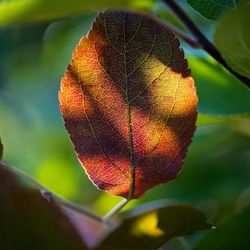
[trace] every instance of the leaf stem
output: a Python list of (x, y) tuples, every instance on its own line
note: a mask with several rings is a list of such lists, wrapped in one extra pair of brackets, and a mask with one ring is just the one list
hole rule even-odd
[(108, 221), (118, 213), (130, 200), (125, 198), (122, 200), (111, 210), (102, 218), (103, 222), (107, 222)]
[(198, 43), (199, 43), (201, 48), (202, 48), (219, 63), (225, 67), (228, 71), (243, 83), (249, 88), (250, 88), (250, 79), (246, 77), (241, 75), (233, 70), (226, 62), (222, 57), (220, 53), (215, 46), (215, 45), (208, 40), (199, 29), (193, 22), (179, 6), (180, 5), (176, 4), (174, 0), (162, 0), (173, 12), (186, 27), (189, 31), (195, 38), (197, 42)]

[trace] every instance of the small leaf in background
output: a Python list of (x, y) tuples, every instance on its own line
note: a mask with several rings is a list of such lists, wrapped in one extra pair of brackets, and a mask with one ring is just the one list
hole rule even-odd
[(242, 135), (249, 137), (250, 137), (250, 129), (249, 131), (250, 123), (250, 113), (247, 113), (239, 115), (227, 115), (223, 116), (215, 115), (207, 115), (199, 113), (196, 124), (197, 127), (207, 125), (223, 125), (226, 127), (230, 128), (234, 131), (236, 131)]
[(189, 205), (177, 204), (173, 204), (163, 201), (159, 201), (155, 202), (147, 203), (127, 211), (119, 216), (124, 222), (108, 236), (101, 244), (97, 250), (116, 249), (124, 250), (127, 249), (141, 249), (154, 250), (159, 248), (167, 241), (174, 237), (182, 235), (188, 235), (200, 230), (211, 228), (211, 224), (207, 222), (206, 217), (200, 210)]
[[(29, 178), (20, 176), (12, 168), (0, 163), (0, 166), (0, 222), (0, 249), (10, 250), (27, 249), (54, 249), (67, 250), (71, 249), (78, 250), (83, 250), (88, 248), (84, 244), (87, 233), (77, 228), (72, 218), (78, 213), (68, 209), (66, 213), (67, 208), (61, 207), (55, 203), (52, 199), (47, 199), (41, 194), (41, 190), (34, 188)], [(82, 224), (82, 228), (91, 227), (93, 224), (88, 217), (85, 220), (81, 219)]]
[(227, 250), (246, 250), (250, 249), (249, 233), (250, 231), (250, 207), (237, 214), (229, 219), (217, 226), (215, 230), (208, 232), (205, 236), (197, 245), (194, 250)]
[(236, 8), (236, 4), (240, 1), (238, 0), (206, 0), (208, 1), (200, 0), (187, 0), (188, 4), (193, 7), (196, 11), (200, 13), (200, 14), (208, 19), (213, 20), (217, 20), (225, 11)]
[(178, 41), (169, 30), (155, 19), (145, 15), (132, 12), (106, 12), (98, 15), (97, 19), (87, 37), (83, 37), (74, 52), (72, 62), (68, 67), (61, 82), (61, 88), (59, 92), (60, 108), (67, 128), (79, 159), (93, 183), (110, 194), (123, 196), (129, 199), (141, 196), (145, 191), (158, 184), (166, 182), (175, 178), (182, 167), (183, 160), (195, 129), (197, 99), (195, 87)]
[(217, 62), (210, 58), (201, 58), (189, 57), (188, 59), (190, 67), (192, 70), (192, 75), (194, 79), (196, 84), (197, 92), (199, 99), (198, 108), (198, 112), (200, 113), (212, 115), (228, 115), (237, 114), (250, 113), (250, 92), (236, 79), (221, 66)]
[(4, 148), (3, 150), (3, 145), (1, 141), (1, 138), (0, 140), (0, 160), (1, 162), (3, 156), (3, 152)]
[(76, 0), (72, 1), (64, 0), (55, 0), (51, 1), (47, 0), (7, 0), (5, 1), (0, 1), (0, 27), (12, 24), (23, 22), (37, 22), (54, 20), (62, 18), (76, 14), (104, 9), (109, 8), (126, 8), (143, 9), (147, 9), (153, 6), (156, 0), (95, 0)]
[(248, 0), (242, 0), (237, 8), (226, 13), (223, 17), (218, 23), (214, 35), (214, 40), (222, 56), (229, 65), (231, 67), (237, 72), (242, 75), (250, 78), (250, 33), (249, 29), (250, 17), (250, 5)]

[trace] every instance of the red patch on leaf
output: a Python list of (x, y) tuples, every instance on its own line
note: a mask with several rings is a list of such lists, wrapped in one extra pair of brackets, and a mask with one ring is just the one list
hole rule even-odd
[(183, 52), (179, 47), (179, 43), (172, 32), (154, 18), (140, 13), (115, 11), (100, 13), (88, 35), (82, 39), (74, 51), (71, 63), (68, 67), (61, 82), (61, 88), (59, 93), (60, 107), (66, 126), (80, 161), (93, 183), (110, 194), (122, 196), (128, 198), (137, 198), (150, 188), (158, 184), (174, 179), (182, 167), (184, 157), (195, 129), (197, 98), (193, 80), (190, 74)]

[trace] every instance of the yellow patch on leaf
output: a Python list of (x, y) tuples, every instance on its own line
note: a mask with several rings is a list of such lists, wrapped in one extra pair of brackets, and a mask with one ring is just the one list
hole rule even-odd
[(157, 20), (142, 13), (115, 11), (108, 11), (99, 14), (91, 30), (87, 36), (83, 37), (73, 53), (72, 60), (65, 73), (59, 93), (60, 107), (66, 126), (80, 161), (89, 177), (95, 185), (111, 194), (125, 197), (129, 199), (141, 196), (145, 191), (158, 184), (168, 182), (176, 177), (182, 166), (183, 160), (195, 129), (197, 98), (193, 80), (190, 74), (183, 52), (179, 47), (179, 43), (172, 32)]

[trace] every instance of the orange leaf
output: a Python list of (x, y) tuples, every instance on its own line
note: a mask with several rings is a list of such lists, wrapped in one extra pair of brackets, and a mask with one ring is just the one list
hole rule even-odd
[(66, 71), (61, 83), (61, 88), (59, 93), (60, 107), (66, 126), (80, 161), (93, 183), (110, 194), (123, 196), (129, 199), (141, 196), (145, 191), (159, 183), (163, 183), (175, 178), (182, 166), (182, 162), (195, 129), (197, 98), (195, 88), (183, 52), (179, 47), (179, 42), (169, 30), (155, 19), (144, 14), (131, 12), (112, 12), (108, 11), (99, 14), (89, 34), (80, 41), (73, 54), (72, 60)]

